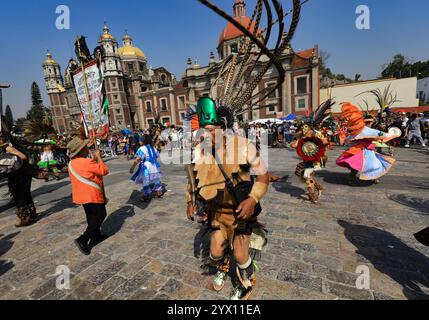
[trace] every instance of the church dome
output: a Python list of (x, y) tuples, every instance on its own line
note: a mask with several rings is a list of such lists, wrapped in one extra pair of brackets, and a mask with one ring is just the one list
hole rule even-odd
[[(223, 42), (237, 38), (243, 35), (243, 33), (236, 27), (230, 22), (229, 21), (226, 27), (221, 34), (219, 40), (219, 44), (223, 43)], [(234, 19), (246, 28), (248, 27), (251, 20), (250, 18), (246, 16), (241, 16), (243, 17), (235, 17)], [(250, 32), (254, 33), (253, 32), (255, 27), (255, 22), (253, 21), (250, 28)]]
[(144, 52), (140, 49), (134, 46), (133, 43), (131, 36), (130, 37), (127, 33), (123, 38), (123, 46), (118, 50), (119, 52), (120, 57), (125, 59), (128, 58), (133, 58), (146, 59)]
[(114, 41), (115, 39), (110, 33), (110, 31), (108, 27), (106, 22), (105, 22), (103, 30), (103, 34), (100, 37), (100, 41), (106, 40), (110, 40)]
[[(249, 31), (253, 33), (255, 28), (255, 21), (251, 21), (250, 17), (246, 16), (246, 12), (245, 7), (246, 5), (244, 0), (235, 0), (234, 9), (234, 19), (246, 28), (250, 27)], [(241, 31), (230, 22), (228, 22), (227, 26), (222, 32), (219, 39), (219, 45), (226, 41), (232, 40), (239, 37), (243, 35)]]
[(44, 61), (44, 65), (57, 65), (57, 62), (52, 58), (52, 54), (48, 51), (46, 55), (46, 60)]

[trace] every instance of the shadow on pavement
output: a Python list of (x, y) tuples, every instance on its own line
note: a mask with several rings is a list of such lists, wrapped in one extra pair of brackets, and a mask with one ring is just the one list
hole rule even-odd
[(11, 198), (10, 201), (6, 204), (2, 206), (0, 206), (0, 213), (4, 212), (5, 211), (14, 207), (14, 204)]
[[(323, 178), (323, 181), (329, 184), (340, 185), (346, 186), (350, 187), (349, 182), (349, 173), (343, 172), (342, 172), (341, 172), (319, 171), (321, 172), (317, 172), (316, 178), (319, 177)], [(367, 187), (373, 185), (373, 183), (369, 181), (358, 181), (358, 183), (354, 186), (352, 187)]]
[(114, 235), (119, 232), (122, 228), (123, 225), (127, 219), (132, 217), (135, 215), (134, 206), (132, 205), (125, 205), (114, 212), (108, 216), (108, 217), (103, 224), (101, 228), (102, 229), (102, 233), (107, 235), (110, 237)]
[(429, 200), (428, 200), (421, 198), (414, 197), (402, 194), (397, 194), (395, 195), (389, 195), (388, 198), (393, 201), (400, 204), (408, 207), (414, 210), (416, 214), (425, 215), (429, 215)]
[(362, 256), (366, 259), (379, 271), (385, 274), (403, 287), (403, 293), (408, 299), (423, 300), (428, 300), (429, 296), (423, 292), (420, 286), (429, 287), (429, 258), (412, 248), (408, 246), (392, 234), (386, 231), (371, 227), (353, 224), (339, 219), (338, 224), (343, 227), (345, 236), (353, 245), (357, 247), (356, 253)]
[(71, 208), (77, 208), (78, 206), (74, 204), (73, 204), (71, 196), (66, 196), (66, 197), (53, 201), (56, 203), (48, 209), (43, 212), (39, 213), (39, 220), (46, 218), (53, 214), (60, 212), (63, 210)]
[(145, 202), (141, 201), (143, 194), (142, 192), (135, 190), (134, 190), (131, 195), (129, 199), (126, 204), (135, 206), (142, 210), (146, 210), (150, 203), (151, 202)]
[[(20, 233), (21, 232), (17, 232), (6, 236), (0, 239), (0, 257), (6, 253), (11, 249), (13, 245), (13, 241), (10, 241)], [(14, 263), (10, 261), (0, 260), (0, 276), (1, 276), (6, 273), (14, 267)]]
[(65, 186), (70, 184), (70, 181), (63, 181), (58, 183), (52, 184), (46, 184), (39, 188), (33, 191), (32, 192), (33, 199), (41, 195), (44, 195), (48, 193), (51, 193)]
[(303, 187), (302, 189), (294, 186), (292, 184), (289, 180), (288, 182), (289, 176), (284, 176), (277, 182), (272, 183), (272, 185), (277, 192), (288, 194), (293, 197), (295, 197), (302, 200), (302, 196), (305, 195), (305, 189), (304, 191), (305, 186), (303, 182)]

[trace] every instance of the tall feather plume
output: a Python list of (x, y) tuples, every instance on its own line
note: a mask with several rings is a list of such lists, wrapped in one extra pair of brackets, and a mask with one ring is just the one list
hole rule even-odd
[[(292, 19), (289, 30), (285, 33), (285, 19), (286, 15), (279, 0), (258, 0), (248, 25), (244, 26), (228, 14), (208, 0), (197, 0), (229, 22), (245, 35), (239, 43), (239, 51), (224, 60), (217, 78), (214, 82), (211, 91), (212, 97), (222, 105), (231, 109), (232, 113), (236, 115), (246, 112), (252, 108), (253, 100), (258, 99), (254, 104), (258, 104), (281, 86), (285, 78), (285, 71), (279, 58), (290, 44), (299, 23), (301, 8), (301, 0), (291, 0), (293, 5), (292, 13)], [(270, 68), (276, 68), (278, 75), (276, 86), (271, 86), (262, 90), (256, 90), (261, 80)], [(269, 49), (268, 45), (273, 34), (273, 28), (276, 24), (278, 29), (274, 48)], [(263, 15), (266, 17), (266, 29), (260, 28)]]
[(319, 106), (313, 114), (312, 116), (312, 120), (313, 124), (317, 126), (318, 125), (322, 123), (330, 114), (332, 110), (331, 108), (336, 103), (331, 99), (329, 99)]

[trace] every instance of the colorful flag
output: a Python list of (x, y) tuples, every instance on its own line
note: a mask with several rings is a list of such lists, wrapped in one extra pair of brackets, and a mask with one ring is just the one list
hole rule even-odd
[[(85, 83), (84, 74), (81, 67), (77, 70), (73, 77), (74, 82), (85, 125), (89, 132), (89, 137), (91, 138), (95, 137), (104, 138), (107, 136), (109, 128), (109, 122), (106, 102), (102, 92), (103, 86), (103, 78), (97, 65), (97, 61), (94, 60), (84, 66), (86, 78), (86, 85)], [(87, 87), (90, 103), (88, 101), (86, 87)], [(90, 115), (90, 110), (92, 111)]]

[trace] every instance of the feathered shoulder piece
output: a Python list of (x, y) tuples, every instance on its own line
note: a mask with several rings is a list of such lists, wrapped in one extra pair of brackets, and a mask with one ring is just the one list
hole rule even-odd
[(340, 117), (340, 120), (344, 122), (348, 130), (351, 131), (352, 135), (356, 135), (360, 133), (365, 127), (365, 123), (363, 113), (358, 107), (353, 105), (349, 102), (346, 102), (342, 104), (342, 113)]

